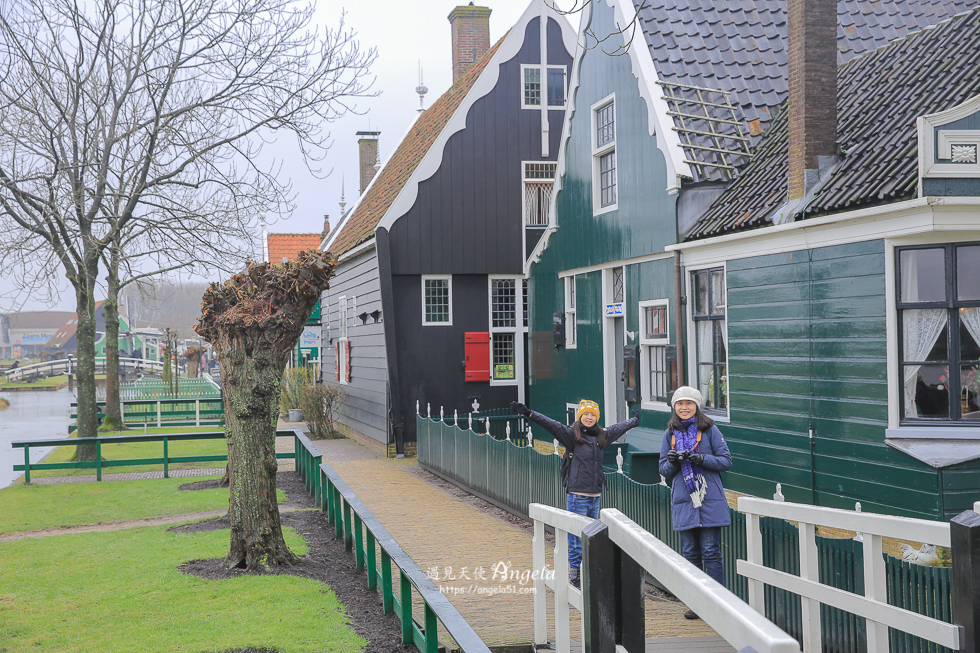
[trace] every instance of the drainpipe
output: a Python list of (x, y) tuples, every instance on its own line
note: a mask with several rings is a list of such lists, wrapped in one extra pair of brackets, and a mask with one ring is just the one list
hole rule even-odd
[(684, 299), (682, 293), (682, 274), (681, 257), (679, 251), (674, 251), (674, 258), (675, 286), (675, 327), (677, 354), (677, 376), (678, 386), (685, 386), (684, 330), (684, 308), (683, 310)]

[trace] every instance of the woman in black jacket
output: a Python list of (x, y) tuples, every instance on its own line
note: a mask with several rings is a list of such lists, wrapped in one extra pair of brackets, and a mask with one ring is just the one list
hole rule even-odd
[[(598, 427), (599, 409), (597, 402), (582, 399), (577, 409), (575, 424), (568, 426), (539, 413), (531, 411), (523, 403), (511, 402), (511, 408), (517, 413), (523, 415), (545, 429), (566, 448), (566, 455), (570, 458), (566, 486), (568, 511), (597, 519), (599, 515), (601, 491), (605, 480), (602, 464), (602, 450), (638, 424), (638, 411), (634, 410), (631, 418), (606, 428)], [(580, 586), (579, 573), (582, 557), (581, 538), (568, 534), (570, 577), (571, 583), (576, 587)]]

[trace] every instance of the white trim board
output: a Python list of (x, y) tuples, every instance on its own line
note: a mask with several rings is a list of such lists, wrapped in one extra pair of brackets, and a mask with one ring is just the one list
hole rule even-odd
[(361, 253), (375, 248), (376, 240), (373, 236), (370, 239), (344, 252), (338, 257), (337, 262), (341, 263), (355, 257)]
[(659, 260), (673, 259), (673, 254), (668, 252), (664, 252), (627, 259), (622, 259), (595, 265), (561, 271), (557, 274), (559, 278), (564, 278), (569, 276), (586, 274), (616, 267), (624, 267), (637, 264)]
[(566, 18), (549, 7), (547, 0), (531, 0), (520, 19), (512, 26), (481, 74), (460, 103), (451, 117), (427, 151), (407, 181), (403, 184), (396, 197), (375, 228), (389, 231), (395, 222), (414, 206), (418, 193), (419, 184), (436, 173), (442, 162), (444, 150), (450, 138), (457, 132), (465, 129), (467, 115), (476, 101), (493, 91), (499, 79), (500, 66), (518, 54), (524, 43), (527, 26), (532, 19), (546, 16), (554, 20), (560, 25), (563, 35), (563, 42), (567, 45), (570, 37), (565, 32), (575, 33)]
[[(682, 177), (694, 178), (689, 164), (685, 163), (685, 156), (672, 120), (667, 113), (669, 109), (661, 88), (656, 82), (660, 80), (644, 35), (639, 33), (640, 39), (627, 49), (632, 65), (632, 73), (637, 80), (639, 94), (647, 105), (649, 135), (656, 137), (657, 146), (664, 154), (667, 168), (666, 191), (673, 196), (680, 190)], [(580, 21), (580, 30), (576, 37), (578, 42), (569, 78), (565, 118), (559, 149), (555, 185), (549, 210), (549, 225), (528, 257), (525, 266), (525, 274), (529, 276), (531, 267), (538, 261), (548, 245), (551, 235), (557, 230), (556, 207), (557, 198), (562, 189), (562, 182), (565, 171), (565, 161), (571, 130), (570, 123), (575, 113), (582, 58), (595, 46), (588, 46), (585, 31), (591, 23), (592, 13), (592, 2), (586, 2)], [(614, 10), (619, 25), (629, 25), (623, 6), (628, 6), (632, 16), (637, 12), (629, 0), (605, 0)]]
[(910, 237), (936, 232), (944, 232), (950, 235), (955, 232), (980, 232), (980, 198), (968, 197), (925, 197), (780, 225), (765, 227), (745, 232), (724, 235), (699, 241), (670, 245), (664, 249), (669, 252), (680, 251), (683, 266), (705, 266), (730, 260), (879, 239)]

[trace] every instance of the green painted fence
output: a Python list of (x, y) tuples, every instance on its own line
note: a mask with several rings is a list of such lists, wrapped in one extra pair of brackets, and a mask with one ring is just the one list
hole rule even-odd
[[(126, 400), (120, 402), (120, 410), (123, 423), (129, 426), (156, 425), (183, 425), (224, 424), (223, 401), (219, 398), (182, 398), (180, 399), (160, 399)], [(72, 401), (70, 417), (77, 420), (77, 403)], [(106, 402), (97, 402), (98, 412), (104, 414)]]
[[(565, 494), (559, 479), (560, 457), (469, 430), (463, 427), (419, 416), (417, 420), (417, 457), (423, 466), (525, 517), (530, 502), (565, 508)], [(951, 569), (917, 565), (886, 555), (888, 603), (952, 623)], [(616, 471), (607, 473), (601, 507), (615, 508), (680, 553), (680, 537), (671, 528), (670, 491), (666, 485), (639, 483)], [(837, 588), (863, 594), (863, 544), (852, 539), (816, 538), (820, 560), (820, 581)], [(799, 576), (799, 546), (797, 526), (783, 520), (761, 518), (765, 565)], [(824, 651), (830, 653), (863, 653), (866, 649), (865, 620), (835, 608), (821, 606)], [(722, 530), (726, 587), (747, 601), (747, 580), (736, 573), (736, 559), (746, 559), (746, 518), (740, 513), (731, 509), (732, 526)], [(799, 596), (766, 586), (766, 617), (797, 639), (802, 639), (802, 618)], [(890, 632), (890, 648), (895, 653), (944, 653), (950, 650), (894, 630)], [(468, 415), (460, 418), (460, 425), (468, 425)]]
[[(95, 472), (97, 482), (102, 480), (103, 470), (114, 467), (162, 465), (164, 478), (169, 478), (169, 468), (171, 464), (199, 462), (227, 462), (227, 455), (172, 456), (169, 451), (169, 445), (174, 442), (194, 440), (225, 440), (225, 431), (216, 432), (156, 434), (100, 437), (92, 438), (68, 438), (28, 441), (16, 441), (11, 443), (11, 447), (24, 449), (24, 464), (13, 466), (14, 471), (25, 471), (25, 484), (31, 484), (31, 471), (62, 469), (91, 469)], [(92, 461), (82, 461), (58, 463), (30, 462), (30, 447), (75, 446), (82, 444), (94, 444), (96, 448), (96, 459)], [(145, 443), (156, 442), (161, 443), (161, 456), (151, 458), (104, 460), (102, 456), (102, 444)], [(294, 457), (293, 453), (276, 453), (276, 459), (290, 459)], [(295, 435), (295, 431), (277, 431), (277, 436)]]

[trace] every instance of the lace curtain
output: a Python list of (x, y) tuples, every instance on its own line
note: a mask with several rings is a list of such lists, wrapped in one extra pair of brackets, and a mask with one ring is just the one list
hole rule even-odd
[[(925, 360), (937, 341), (947, 322), (948, 317), (946, 309), (925, 309), (905, 310), (902, 315), (903, 329), (904, 360)], [(913, 418), (918, 416), (917, 408), (915, 402), (916, 383), (921, 365), (909, 365), (904, 368), (905, 411), (906, 417)]]
[(976, 343), (980, 346), (980, 307), (963, 307), (958, 310), (961, 322), (965, 325), (968, 331)]

